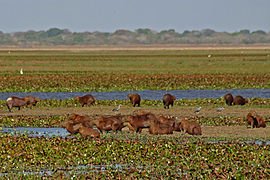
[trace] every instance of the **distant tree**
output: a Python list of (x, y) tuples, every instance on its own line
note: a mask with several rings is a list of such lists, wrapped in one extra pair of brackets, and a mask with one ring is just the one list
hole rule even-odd
[(149, 35), (155, 34), (155, 32), (150, 29), (146, 28), (144, 29), (140, 28), (136, 30), (135, 29), (136, 33), (140, 34)]
[(257, 34), (264, 35), (268, 34), (266, 32), (261, 30), (256, 30), (258, 31), (253, 31), (252, 34)]
[(242, 34), (246, 35), (250, 34), (250, 31), (246, 29), (242, 30), (240, 30), (239, 33)]
[(47, 31), (48, 37), (56, 36), (64, 32), (65, 31), (57, 28), (52, 28)]
[(201, 31), (201, 34), (204, 36), (211, 36), (215, 33), (217, 33), (213, 30), (209, 29), (205, 29)]

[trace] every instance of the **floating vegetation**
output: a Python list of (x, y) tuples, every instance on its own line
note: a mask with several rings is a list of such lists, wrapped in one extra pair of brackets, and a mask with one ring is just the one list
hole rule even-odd
[(200, 138), (177, 138), (158, 136), (139, 136), (133, 135), (120, 139), (116, 137), (105, 137), (98, 141), (78, 137), (74, 138), (31, 138), (24, 136), (19, 136), (1, 135), (0, 148), (1, 155), (0, 158), (0, 175), (4, 177), (31, 177), (35, 176), (57, 178), (55, 177), (69, 178), (73, 177), (116, 178), (157, 178), (166, 179), (167, 177), (180, 178), (220, 178), (224, 177), (229, 178), (268, 179), (270, 176), (270, 165), (269, 158), (270, 146), (265, 144), (260, 145), (247, 143), (239, 143), (239, 140), (227, 140), (226, 143), (209, 143), (205, 140)]
[(270, 76), (269, 74), (253, 74), (255, 75), (237, 74), (189, 75), (169, 74), (136, 74), (114, 73), (109, 74), (105, 73), (88, 72), (84, 74), (70, 74), (54, 75), (56, 74), (48, 75), (49, 74), (37, 75), (11, 76), (10, 75), (0, 76), (0, 87), (4, 87), (0, 90), (3, 92), (69, 92), (112, 91), (141, 90), (149, 89), (150, 90), (165, 90), (188, 89), (232, 89), (236, 88), (240, 89), (247, 88), (270, 88), (269, 80)]

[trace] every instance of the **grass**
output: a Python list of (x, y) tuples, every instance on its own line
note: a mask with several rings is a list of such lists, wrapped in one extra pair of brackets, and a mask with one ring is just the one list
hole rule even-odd
[(161, 73), (184, 74), (231, 74), (235, 73), (250, 74), (262, 74), (267, 73), (270, 66), (270, 49), (258, 49), (254, 50), (250, 49), (240, 49), (236, 50), (159, 50), (153, 51), (149, 50), (141, 51), (62, 51), (12, 51), (9, 55), (6, 50), (0, 52), (1, 73), (15, 72), (22, 68), (28, 73), (44, 73), (48, 72), (52, 73), (73, 72), (82, 72), (86, 71), (93, 72), (105, 72), (109, 73), (122, 72), (131, 73), (150, 74)]
[[(223, 50), (146, 50), (137, 51), (133, 50), (125, 51), (121, 50), (89, 51), (13, 51), (10, 54), (5, 51), (0, 51), (0, 86), (2, 92), (30, 92), (37, 91), (48, 92), (66, 91), (70, 92), (79, 91), (114, 91), (156, 89), (168, 90), (179, 89), (218, 89), (241, 88), (270, 88), (270, 76), (268, 72), (270, 65), (270, 49), (242, 49), (232, 50), (225, 49)], [(23, 67), (24, 74), (20, 76), (19, 71)]]

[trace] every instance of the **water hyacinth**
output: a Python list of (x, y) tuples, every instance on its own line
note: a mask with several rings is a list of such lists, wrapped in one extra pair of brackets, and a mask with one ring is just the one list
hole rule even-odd
[(87, 177), (91, 176), (112, 178), (121, 177), (137, 178), (148, 177), (164, 178), (168, 177), (183, 178), (213, 178), (228, 177), (235, 178), (239, 177), (258, 178), (269, 178), (269, 145), (256, 145), (227, 139), (226, 143), (208, 143), (206, 139), (194, 138), (181, 138), (177, 139), (168, 137), (152, 136), (143, 136), (137, 137), (132, 135), (127, 138), (127, 136), (118, 135), (113, 137), (104, 137), (99, 141), (95, 141), (78, 137), (70, 138), (30, 138), (26, 136), (17, 136), (1, 135), (1, 164), (0, 170), (2, 177), (7, 171), (6, 177), (14, 177), (13, 172), (17, 172), (17, 177), (22, 176), (24, 171), (33, 172), (51, 172), (48, 174), (27, 174), (24, 176), (34, 176), (55, 177), (60, 176), (59, 172), (63, 172), (62, 176), (67, 178), (72, 176), (79, 177)]

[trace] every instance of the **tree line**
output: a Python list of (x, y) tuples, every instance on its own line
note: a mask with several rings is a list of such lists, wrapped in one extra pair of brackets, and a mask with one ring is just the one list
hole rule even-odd
[(45, 31), (32, 31), (9, 33), (4, 33), (0, 31), (0, 46), (12, 45), (25, 47), (30, 46), (39, 46), (62, 45), (136, 45), (159, 44), (225, 44), (245, 44), (270, 43), (270, 32), (266, 32), (261, 30), (254, 31), (252, 32), (246, 29), (231, 33), (227, 32), (217, 32), (211, 29), (185, 31), (182, 33), (177, 32), (173, 29), (165, 30), (159, 32), (146, 28), (137, 29), (133, 31), (121, 29), (111, 33), (107, 32), (72, 32), (67, 29), (52, 28)]

